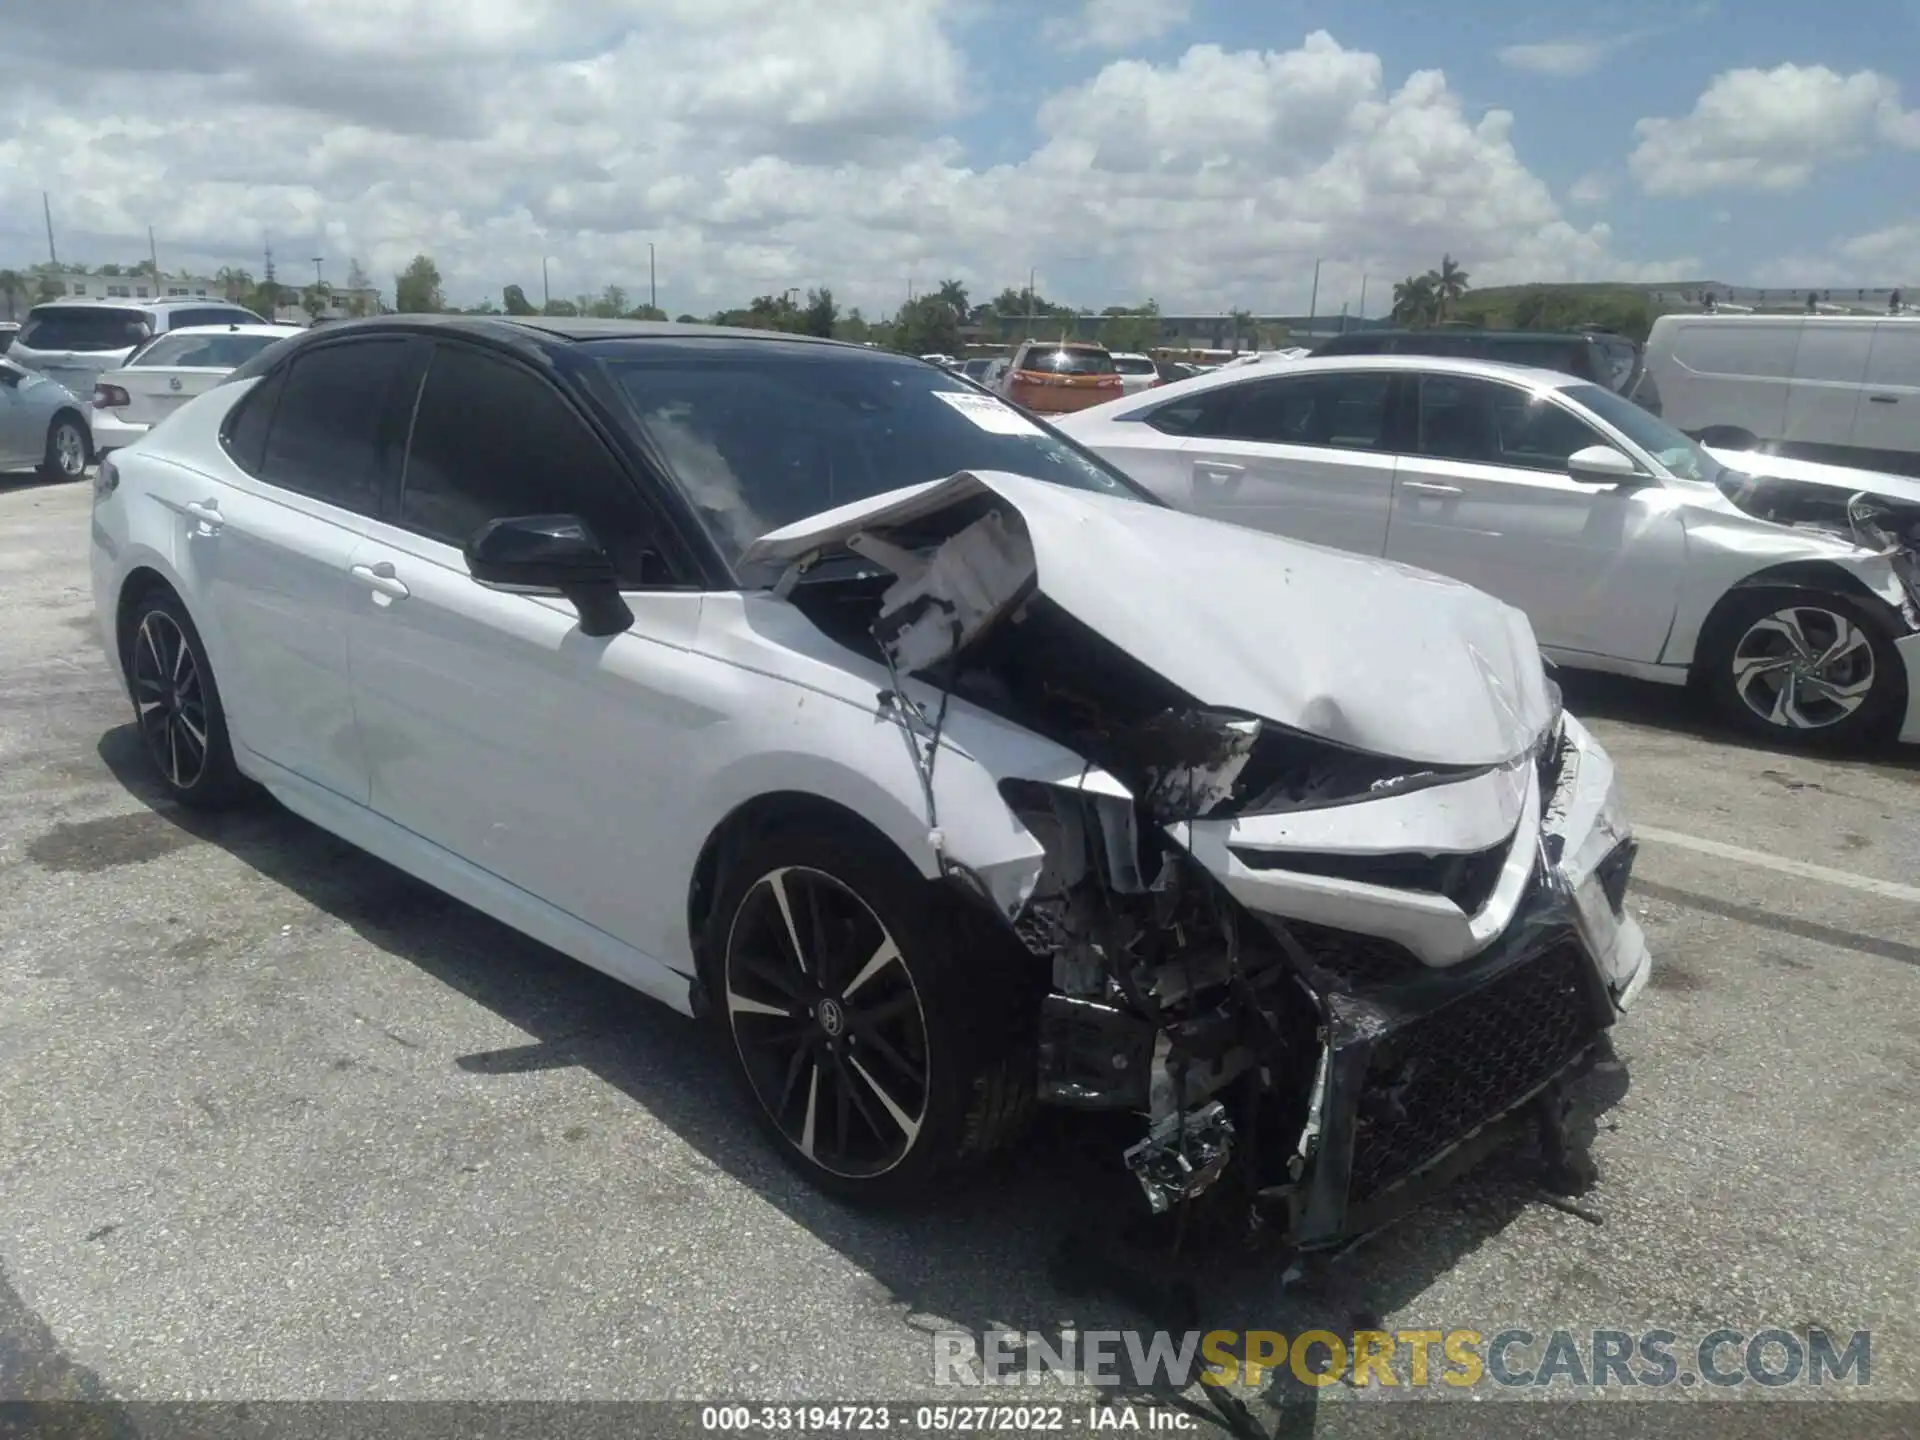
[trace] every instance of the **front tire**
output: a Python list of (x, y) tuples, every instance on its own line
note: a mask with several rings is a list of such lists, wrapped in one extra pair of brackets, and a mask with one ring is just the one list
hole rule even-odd
[(918, 873), (889, 844), (851, 824), (795, 821), (748, 841), (723, 875), (702, 945), (707, 990), (733, 1066), (757, 1118), (787, 1161), (821, 1189), (854, 1202), (888, 1204), (920, 1197), (936, 1178), (983, 1157), (1011, 1138), (1028, 1112), (1032, 1091), (1031, 1018), (1038, 999), (1027, 995), (1016, 945)]
[(1864, 602), (1842, 593), (1758, 588), (1737, 594), (1716, 617), (1703, 650), (1708, 690), (1721, 714), (1747, 732), (1782, 744), (1841, 748), (1867, 746), (1888, 738), (1905, 705), (1907, 679), (1888, 624)]
[(155, 589), (137, 601), (128, 622), (123, 660), (143, 745), (169, 794), (181, 804), (202, 809), (225, 808), (245, 796), (247, 784), (235, 765), (218, 689), (202, 642), (184, 606), (173, 593)]
[(78, 481), (83, 477), (90, 458), (90, 439), (84, 425), (71, 415), (63, 414), (56, 417), (49, 428), (45, 452), (40, 469), (43, 476), (50, 480)]

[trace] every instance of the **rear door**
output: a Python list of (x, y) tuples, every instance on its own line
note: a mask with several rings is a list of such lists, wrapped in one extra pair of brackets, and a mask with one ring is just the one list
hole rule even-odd
[(1906, 474), (1920, 474), (1920, 320), (1882, 320), (1875, 325), (1866, 377), (1866, 389), (1858, 406), (1852, 434), (1856, 463)]
[(184, 493), (185, 539), (213, 632), (209, 642), (237, 742), (269, 762), (355, 803), (366, 804), (371, 783), (352, 708), (347, 655), (349, 622), (365, 596), (351, 569), (387, 477), (397, 468), (407, 406), (402, 385), (416, 342), (403, 337), (369, 336), (313, 347), (265, 380), (239, 404), (224, 436), (231, 464), (224, 479)]
[(1357, 553), (1379, 556), (1385, 548), (1395, 468), (1389, 421), (1392, 377), (1388, 372), (1356, 370), (1248, 380), (1206, 391), (1184, 445), (1187, 496), (1166, 495), (1170, 501), (1219, 519)]

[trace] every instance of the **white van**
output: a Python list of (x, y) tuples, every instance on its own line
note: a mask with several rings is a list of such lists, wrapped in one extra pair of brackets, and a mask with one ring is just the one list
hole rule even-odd
[(1777, 455), (1920, 476), (1920, 316), (1734, 315), (1665, 315), (1655, 321), (1645, 348), (1645, 369), (1657, 388), (1667, 422), (1709, 445), (1740, 450), (1763, 449)]

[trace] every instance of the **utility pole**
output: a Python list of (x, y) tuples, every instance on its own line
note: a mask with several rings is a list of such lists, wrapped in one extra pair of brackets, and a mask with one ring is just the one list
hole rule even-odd
[(1036, 308), (1035, 288), (1036, 280), (1036, 267), (1030, 267), (1029, 284), (1027, 292), (1028, 306), (1028, 337), (1031, 338), (1036, 316)]
[(157, 249), (155, 244), (153, 227), (149, 224), (148, 228), (150, 257), (150, 262), (152, 266), (155, 294), (156, 299), (162, 297), (162, 288), (160, 282), (160, 272), (157, 261)]
[(649, 302), (650, 308), (657, 310), (657, 291), (655, 261), (655, 245), (649, 241)]
[(275, 278), (275, 270), (270, 241), (265, 244), (264, 258), (263, 287), (267, 296), (268, 306), (271, 312), (269, 320), (276, 319), (278, 307), (278, 290)]
[(1343, 335), (1347, 332), (1348, 306), (1347, 302), (1343, 301), (1341, 309), (1340, 328), (1339, 333)]
[(311, 258), (315, 268), (316, 286), (324, 284), (322, 272), (323, 257), (316, 256)]
[(1363, 325), (1366, 318), (1365, 311), (1367, 287), (1369, 277), (1363, 273), (1358, 310), (1358, 318)]
[(47, 192), (43, 190), (43, 210), (45, 221), (50, 263), (57, 268), (58, 264), (50, 208), (50, 200)]
[(542, 256), (543, 306), (543, 313), (549, 312), (551, 303), (550, 289), (548, 271), (548, 257)]
[(1317, 315), (1317, 293), (1322, 261), (1317, 258), (1315, 263), (1313, 284), (1310, 301), (1309, 320), (1309, 332), (1311, 333), (1313, 321)]

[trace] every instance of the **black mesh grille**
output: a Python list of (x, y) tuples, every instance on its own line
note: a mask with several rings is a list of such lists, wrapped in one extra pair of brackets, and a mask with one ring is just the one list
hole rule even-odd
[(1542, 955), (1388, 1033), (1374, 1044), (1357, 1114), (1348, 1202), (1363, 1202), (1431, 1160), (1478, 1127), (1519, 1104), (1579, 1054), (1599, 1028), (1579, 968), (1586, 963), (1576, 941), (1570, 938)]

